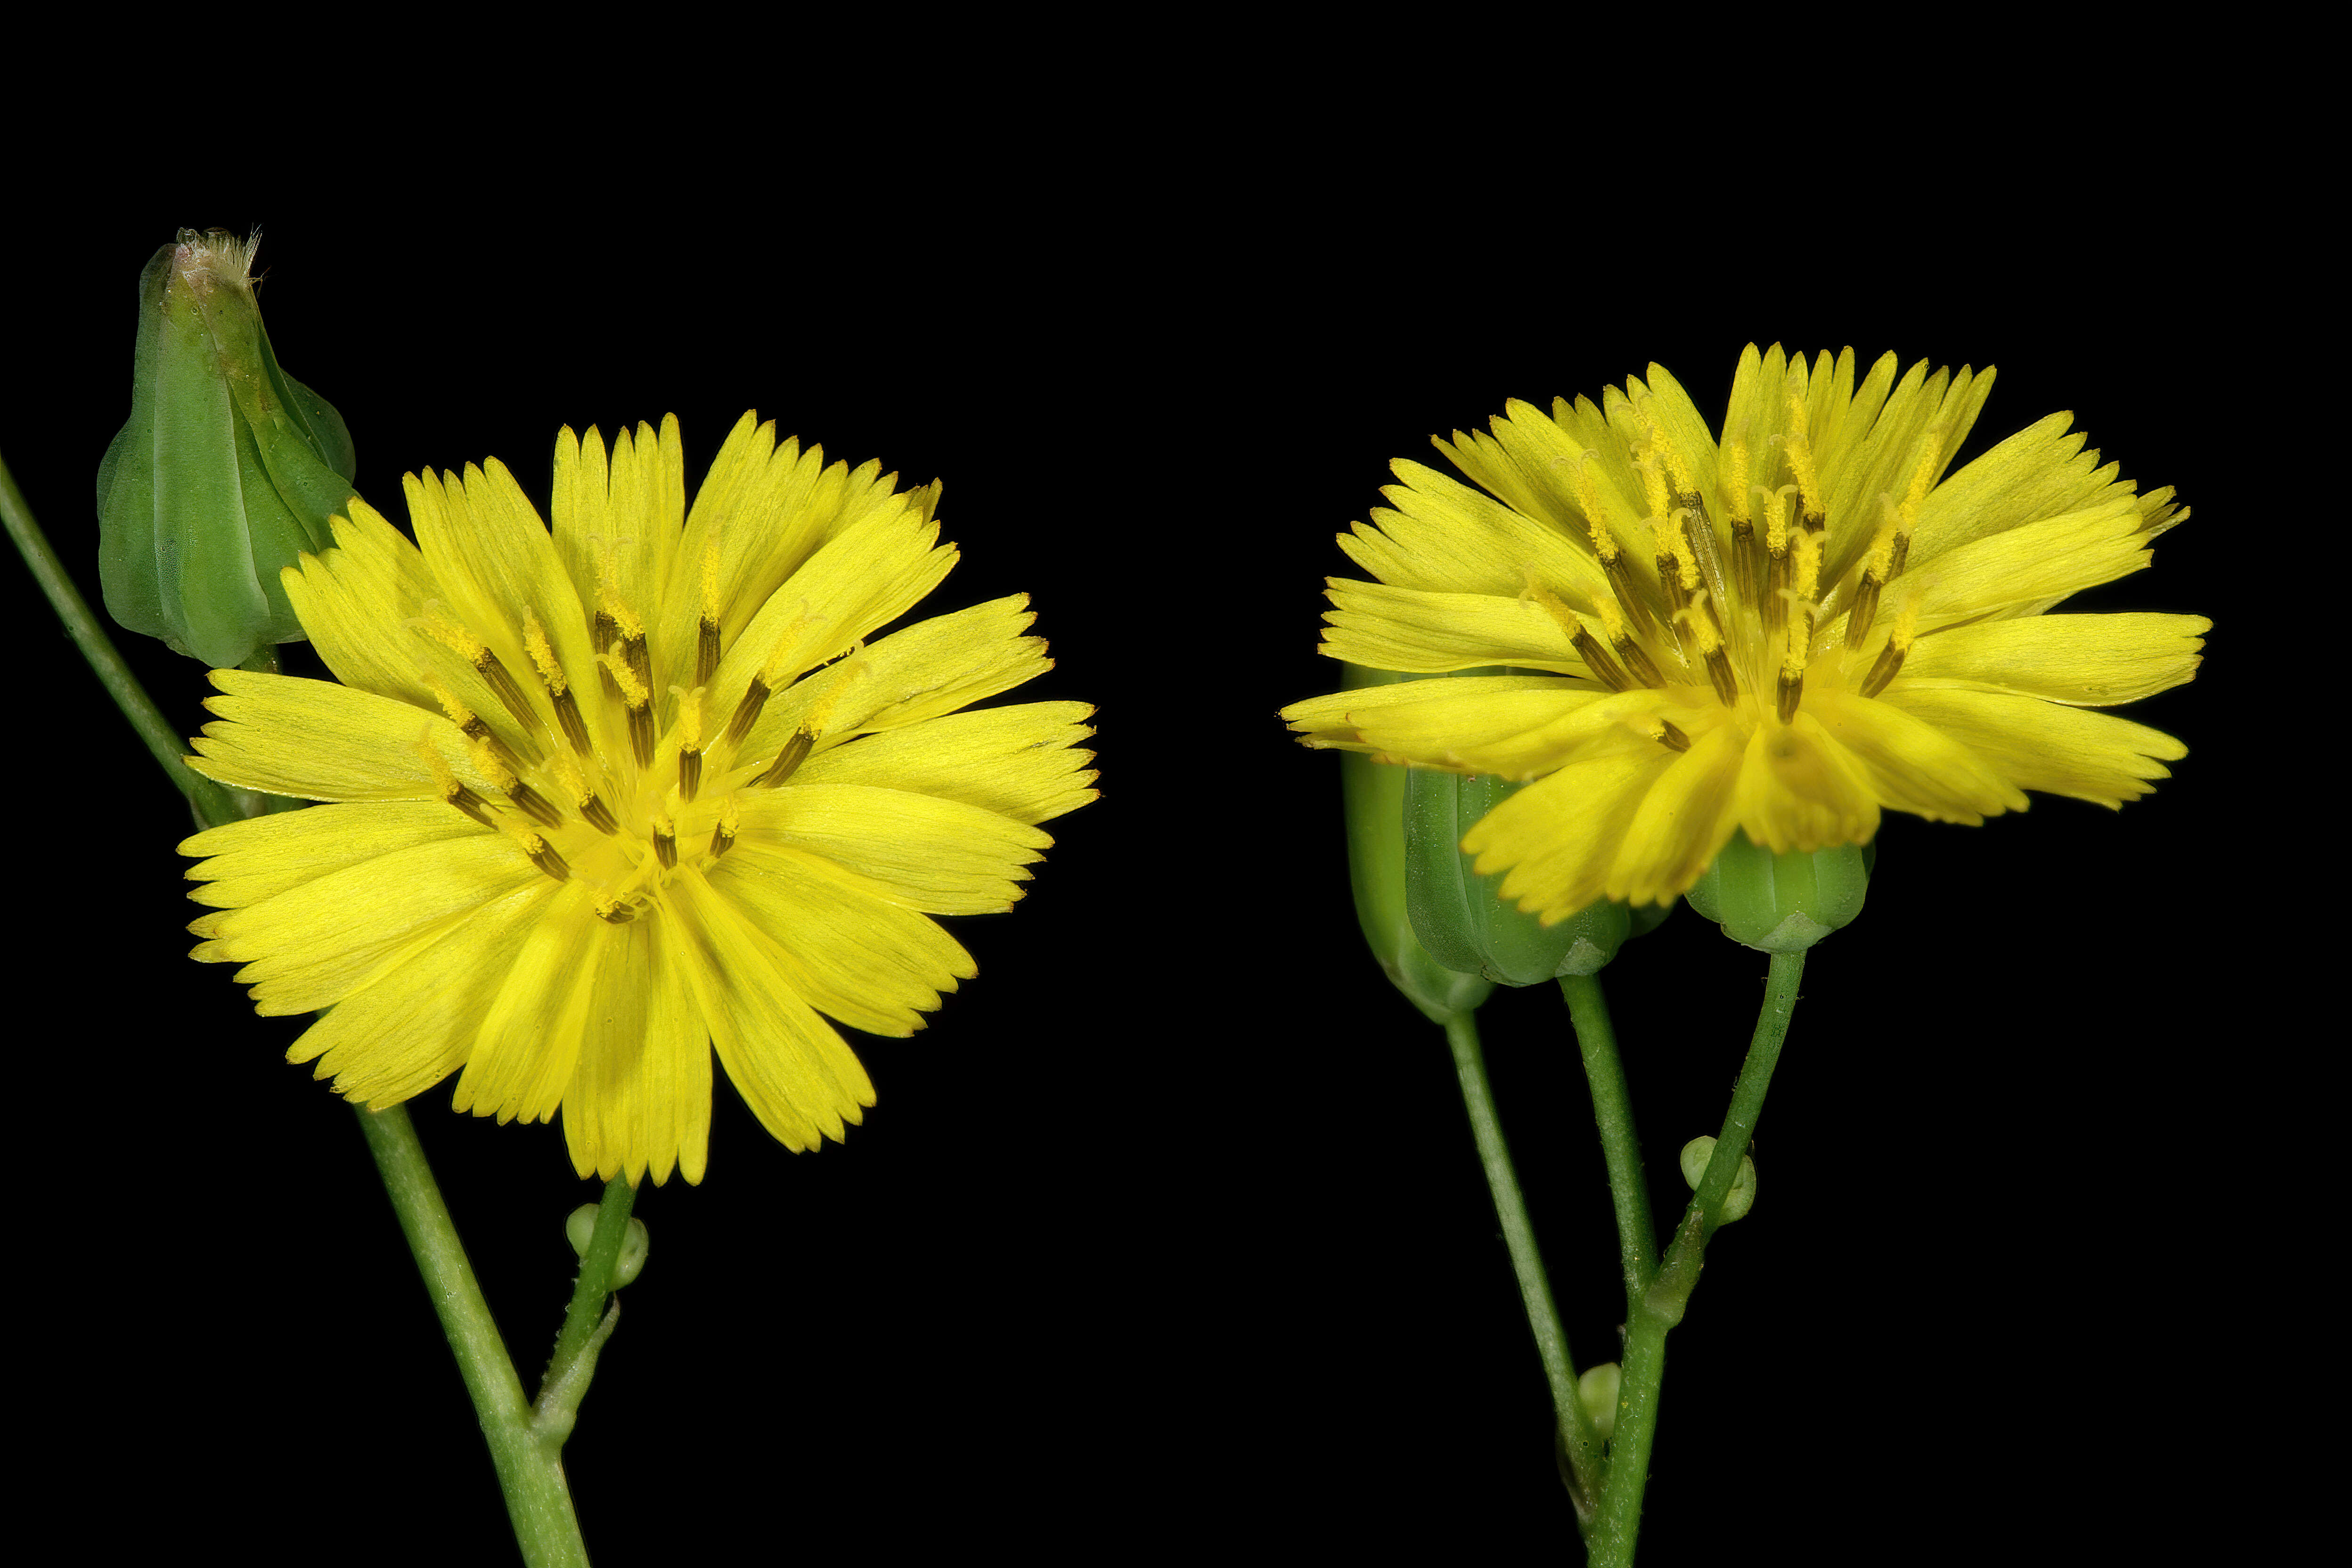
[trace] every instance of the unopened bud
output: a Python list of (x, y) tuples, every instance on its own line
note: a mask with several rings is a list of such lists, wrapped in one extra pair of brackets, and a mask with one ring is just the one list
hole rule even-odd
[[(631, 1216), (614, 1268), (609, 1288), (616, 1290), (631, 1283), (642, 1269), (649, 1250), (649, 1233), (642, 1221)], [(566, 1237), (576, 1255), (584, 1258), (593, 1236), (600, 1205), (589, 1203), (577, 1207), (566, 1219)]]
[(1734, 941), (1766, 952), (1791, 952), (1805, 950), (1858, 916), (1864, 901), (1874, 849), (1866, 846), (1841, 846), (1811, 853), (1776, 855), (1737, 832), (1685, 899), (1696, 912), (1718, 923)]
[[(1753, 1206), (1757, 1187), (1756, 1171), (1752, 1156), (1742, 1154), (1738, 1169), (1717, 1219), (1717, 1224), (1728, 1224), (1745, 1216)], [(1688, 1142), (1680, 1152), (1679, 1164), (1687, 1184), (1695, 1192), (1701, 1184), (1717, 1142), (1716, 1137), (1704, 1135)]]
[(107, 608), (118, 623), (215, 667), (241, 665), (265, 646), (305, 637), (279, 581), (281, 570), (333, 543), (327, 519), (348, 512), (355, 465), (350, 434), (331, 405), (279, 369), (260, 319), (249, 270), (255, 243), (186, 229), (152, 257), (142, 275), (131, 416), (102, 458), (97, 481), (101, 580)]

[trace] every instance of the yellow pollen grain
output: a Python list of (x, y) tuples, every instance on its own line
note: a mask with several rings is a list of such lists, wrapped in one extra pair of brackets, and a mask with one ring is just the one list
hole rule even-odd
[(429, 669), (420, 669), (418, 674), (442, 708), (451, 722), (462, 731), (470, 730), (477, 717), (440, 679), (436, 673)]
[(740, 818), (736, 798), (730, 795), (721, 805), (718, 820), (715, 826), (709, 853), (714, 858), (723, 854), (734, 844), (740, 833)]
[(1723, 447), (1720, 458), (1719, 489), (1727, 503), (1727, 516), (1736, 524), (1749, 521), (1748, 493), (1749, 453), (1744, 439), (1731, 439)]
[(1696, 595), (1689, 607), (1676, 612), (1675, 618), (1677, 624), (1687, 629), (1695, 651), (1703, 658), (1720, 651), (1723, 645), (1714, 615), (1709, 612), (1706, 595)]
[(469, 757), (477, 770), (501, 793), (511, 794), (518, 781), (518, 775), (505, 764), (489, 741), (483, 738), (469, 738)]
[(642, 641), (646, 634), (643, 621), (630, 606), (622, 600), (608, 580), (600, 586), (600, 611), (611, 621), (624, 641), (634, 643)]
[(801, 648), (803, 637), (810, 626), (824, 617), (811, 616), (803, 601), (803, 608), (778, 638), (761, 668), (759, 680), (772, 692), (782, 689), (796, 671), (787, 668)]
[(607, 672), (613, 679), (625, 702), (633, 710), (644, 709), (650, 704), (650, 692), (646, 683), (639, 679), (627, 658), (608, 653), (599, 657)]
[(1655, 395), (1646, 393), (1637, 401), (1637, 406), (1648, 427), (1650, 442), (1653, 451), (1663, 456), (1676, 493), (1686, 496), (1696, 493), (1697, 489), (1692, 470), (1654, 412)]
[(527, 654), (551, 695), (562, 696), (567, 689), (567, 682), (552, 647), (534, 612), (527, 607), (524, 614), (524, 647)]
[(1818, 596), (1822, 551), (1821, 534), (1806, 530), (1799, 534), (1794, 542), (1793, 579), (1791, 590), (1797, 601), (1809, 608)]
[(698, 752), (703, 749), (703, 703), (705, 689), (698, 686), (690, 689), (673, 685), (670, 689), (677, 700), (675, 724), (680, 750), (689, 752)]
[(1948, 426), (1939, 424), (1931, 426), (1922, 437), (1919, 453), (1900, 512), (1902, 519), (1902, 532), (1910, 533), (1919, 508), (1934, 487), (1936, 472), (1940, 464)]
[(1890, 499), (1882, 497), (1889, 514), (1882, 522), (1865, 556), (1864, 570), (1866, 575), (1883, 584), (1893, 576), (1892, 566), (1898, 525)]
[(1639, 459), (1637, 467), (1643, 481), (1650, 516), (1654, 520), (1667, 517), (1671, 503), (1666, 475), (1654, 450)]
[(1606, 514), (1598, 482), (1591, 470), (1599, 454), (1588, 448), (1581, 452), (1576, 461), (1574, 479), (1579, 505), (1585, 517), (1597, 556), (1604, 566), (1613, 563), (1619, 552), (1615, 540), (1605, 521)]
[(1766, 505), (1766, 543), (1768, 551), (1775, 556), (1786, 553), (1790, 530), (1786, 500), (1796, 487), (1783, 486), (1769, 491), (1758, 487), (1758, 493), (1764, 498)]
[(487, 647), (464, 626), (441, 609), (437, 601), (426, 601), (417, 616), (412, 617), (407, 624), (422, 631), (477, 668), (480, 667), (488, 654)]
[(1790, 421), (1783, 445), (1808, 516), (1822, 515), (1821, 491), (1809, 437), (1807, 415), (1801, 379), (1793, 374), (1785, 385)]
[(843, 697), (850, 686), (866, 672), (867, 665), (862, 656), (863, 641), (854, 647), (835, 666), (835, 673), (824, 690), (812, 705), (802, 723), (801, 730), (814, 740), (824, 733)]
[(722, 560), (719, 531), (715, 527), (706, 542), (699, 563), (699, 593), (700, 618), (715, 625), (721, 621)]

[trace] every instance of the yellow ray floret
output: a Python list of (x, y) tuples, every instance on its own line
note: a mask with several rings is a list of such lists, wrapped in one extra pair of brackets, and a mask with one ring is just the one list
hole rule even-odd
[(2146, 567), (2153, 538), (2188, 516), (2166, 489), (2143, 495), (2053, 415), (1948, 472), (1992, 385), (1992, 372), (1900, 370), (1891, 354), (1861, 374), (1853, 352), (1806, 358), (1749, 346), (1739, 359), (1720, 443), (1682, 388), (1658, 366), (1591, 401), (1509, 405), (1490, 429), (1435, 442), (1473, 484), (1401, 460), (1385, 507), (1339, 542), (1377, 582), (1334, 580), (1322, 652), (1362, 666), (1416, 674), (1513, 670), (1349, 689), (1284, 710), (1304, 744), (1363, 751), (1390, 761), (1529, 782), (1468, 832), (1462, 844), (1523, 908), (1555, 921), (1600, 899), (1664, 903), (1690, 888), (1736, 831), (1780, 853), (1868, 841), (1885, 809), (1968, 824), (2026, 805), (2029, 789), (2116, 805), (2146, 793), (2186, 751), (2169, 735), (2091, 710), (2145, 698), (2192, 679), (2210, 622), (2189, 615), (2049, 615), (2069, 596)]
[(240, 822), (191, 837), (200, 960), (232, 963), (263, 1014), (323, 1013), (289, 1053), (357, 1102), (384, 1107), (457, 1074), (456, 1106), (502, 1121), (562, 1119), (581, 1173), (699, 1181), (706, 1168), (714, 1053), (764, 1126), (795, 1150), (841, 1137), (875, 1100), (870, 1079), (831, 1020), (877, 1035), (908, 1036), (976, 966), (931, 916), (1008, 910), (1051, 839), (1037, 825), (1095, 799), (1086, 704), (1047, 702), (962, 711), (1051, 668), (1020, 595), (881, 633), (940, 583), (956, 556), (939, 538), (937, 485), (905, 492), (874, 463), (852, 471), (745, 416), (689, 510), (677, 424), (559, 438), (551, 532), (502, 464), (407, 480), (415, 543), (362, 504), (333, 523), (337, 545), (287, 572), (288, 593), (337, 682), (221, 669), (191, 766), (226, 784), (334, 804)]

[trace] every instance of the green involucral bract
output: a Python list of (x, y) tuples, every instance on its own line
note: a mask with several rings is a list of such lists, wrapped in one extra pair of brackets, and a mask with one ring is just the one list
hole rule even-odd
[[(1351, 887), (1360, 924), (1368, 944), (1391, 983), (1426, 1016), (1437, 1024), (1475, 1010), (1491, 994), (1492, 984), (1474, 973), (1460, 973), (1435, 959), (1416, 938), (1407, 910), (1403, 810), (1407, 770), (1359, 753), (1343, 753), (1341, 761)], [(1349, 689), (1392, 682), (1408, 678), (1347, 664), (1344, 683)]]
[(1801, 952), (1855, 919), (1863, 908), (1875, 846), (1842, 846), (1808, 854), (1776, 855), (1737, 832), (1685, 897), (1694, 910), (1717, 922), (1732, 940), (1765, 952)]
[(217, 668), (240, 665), (264, 646), (305, 638), (278, 577), (301, 553), (331, 546), (328, 518), (348, 512), (355, 464), (349, 430), (329, 404), (279, 369), (261, 321), (248, 269), (253, 248), (221, 232), (181, 231), (177, 243), (161, 247), (142, 273), (131, 417), (103, 455), (97, 479), (101, 579), (107, 609), (120, 624)]
[(1447, 966), (1518, 987), (1562, 977), (1592, 975), (1612, 960), (1626, 937), (1652, 929), (1664, 910), (1638, 921), (1624, 904), (1601, 900), (1549, 927), (1498, 894), (1498, 876), (1480, 876), (1458, 846), (1465, 831), (1521, 786), (1489, 774), (1466, 777), (1428, 770), (1409, 769), (1403, 789), (1407, 905), (1413, 931), (1432, 956)]

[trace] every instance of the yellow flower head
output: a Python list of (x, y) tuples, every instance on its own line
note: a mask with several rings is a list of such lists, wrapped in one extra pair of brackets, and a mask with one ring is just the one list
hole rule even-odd
[(2029, 788), (2115, 805), (2146, 793), (2186, 748), (2160, 731), (2089, 710), (2140, 699), (2192, 679), (2208, 620), (2182, 615), (2047, 615), (2062, 599), (2147, 565), (2151, 538), (2189, 515), (2164, 489), (2142, 497), (2054, 414), (1946, 477), (1994, 378), (1880, 360), (1857, 385), (1853, 351), (1806, 360), (1749, 346), (1741, 357), (1719, 441), (1666, 372), (1545, 412), (1517, 401), (1484, 433), (1435, 443), (1480, 489), (1402, 460), (1386, 510), (1339, 542), (1376, 583), (1332, 579), (1323, 652), (1360, 666), (1424, 674), (1503, 665), (1516, 672), (1364, 688), (1297, 704), (1283, 712), (1305, 741), (1418, 765), (1533, 781), (1473, 827), (1463, 845), (1523, 908), (1557, 921), (1601, 898), (1661, 904), (1689, 889), (1737, 830), (1782, 854), (1870, 840), (1885, 807), (1964, 824), (2026, 805)]
[(867, 1074), (824, 1016), (876, 1034), (906, 1037), (974, 964), (929, 916), (1008, 910), (1050, 837), (1035, 825), (1094, 799), (1084, 703), (1049, 702), (958, 711), (1051, 668), (1020, 595), (917, 623), (866, 643), (939, 583), (957, 559), (933, 520), (938, 485), (901, 493), (874, 462), (850, 471), (744, 416), (687, 510), (677, 421), (619, 435), (609, 457), (596, 431), (558, 437), (551, 533), (503, 465), (405, 480), (415, 543), (362, 503), (334, 521), (336, 547), (284, 573), (289, 597), (337, 683), (223, 669), (194, 768), (226, 784), (335, 804), (240, 822), (193, 836), (199, 960), (236, 963), (262, 1015), (327, 1011), (289, 1052), (370, 1107), (402, 1101), (458, 1069), (457, 1109), (543, 1121), (559, 1110), (580, 1173), (702, 1177), (711, 1104), (710, 1047), (764, 1126), (791, 1148), (811, 1150), (875, 1102)]

